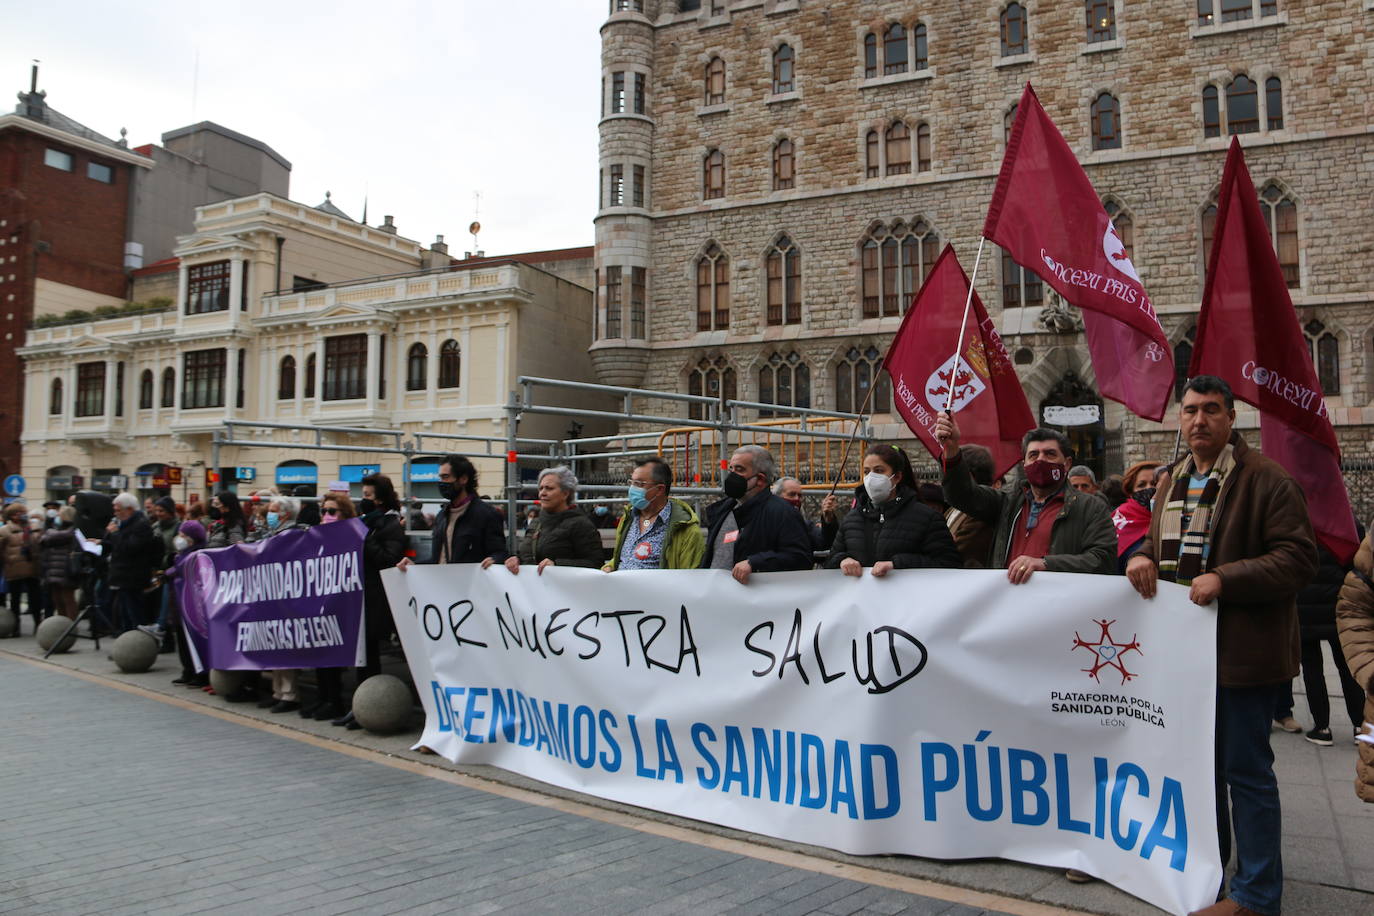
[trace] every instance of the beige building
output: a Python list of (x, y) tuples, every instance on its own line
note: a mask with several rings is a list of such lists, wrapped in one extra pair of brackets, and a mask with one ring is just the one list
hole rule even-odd
[[(479, 464), (496, 490), (504, 464), (507, 400), (520, 374), (590, 380), (591, 292), (574, 281), (589, 274), (590, 248), (453, 262), (440, 239), (430, 249), (397, 234), (389, 216), (380, 228), (352, 221), (330, 203), (312, 208), (264, 193), (197, 208), (195, 233), (179, 240), (176, 264), (151, 267), (137, 279), (151, 293), (176, 287), (174, 309), (32, 328), (22, 349), (28, 386), (24, 415), (24, 475), (56, 498), (78, 486), (183, 496), (215, 488), (322, 487), (336, 479), (356, 483), (373, 468), (410, 483), (408, 492), (433, 496), (436, 455), (452, 450), (493, 455)], [(520, 425), (521, 436), (558, 438), (558, 418), (531, 417)], [(346, 450), (290, 447), (317, 443), (314, 427), (350, 427), (360, 432), (324, 434), (317, 441)], [(238, 425), (227, 432), (225, 422), (284, 424), (298, 430)], [(390, 448), (389, 452), (350, 451), (349, 447)], [(215, 435), (242, 445), (213, 446)]]
[[(974, 4), (787, 0), (614, 0), (602, 26), (601, 199), (596, 219), (597, 333), (591, 352), (602, 382), (854, 411), (873, 383), (878, 437), (912, 439), (891, 409), (889, 383), (878, 367), (912, 294), (946, 241), (970, 271), (1015, 104), (1028, 80), (1076, 153), (1114, 218), (1186, 370), (1222, 166), (1230, 134), (1239, 133), (1349, 463), (1374, 460), (1374, 275), (1366, 267), (1371, 246), (1364, 224), (1374, 189), (1374, 12), (1361, 0), (1141, 3), (1106, 0)], [(1176, 425), (1143, 422), (1097, 394), (1077, 314), (990, 244), (978, 273), (977, 288), (1011, 348), (1032, 407), (1095, 407), (1100, 422), (1069, 428), (1086, 462), (1111, 473), (1138, 459), (1171, 455)], [(1369, 481), (1364, 510), (1374, 509), (1374, 480)]]

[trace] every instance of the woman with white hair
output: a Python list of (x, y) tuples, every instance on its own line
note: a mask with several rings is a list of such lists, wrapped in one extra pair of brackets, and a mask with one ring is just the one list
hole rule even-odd
[[(599, 533), (591, 520), (575, 503), (578, 480), (567, 466), (558, 466), (541, 471), (538, 481), (539, 516), (531, 523), (519, 545), (518, 554), (505, 559), (505, 566), (512, 574), (518, 574), (521, 564), (536, 565), (539, 575), (549, 566), (557, 565), (590, 568), (599, 568), (605, 560)], [(481, 563), (484, 569), (492, 565), (493, 559), (487, 558)]]
[[(262, 527), (254, 530), (247, 539), (251, 542), (260, 541), (291, 530), (305, 529), (309, 527), (297, 521), (300, 507), (299, 501), (291, 497), (273, 494), (268, 501)], [(301, 705), (297, 685), (299, 671), (295, 669), (280, 669), (271, 671), (272, 691), (270, 695), (259, 700), (257, 705), (277, 714), (300, 710)]]

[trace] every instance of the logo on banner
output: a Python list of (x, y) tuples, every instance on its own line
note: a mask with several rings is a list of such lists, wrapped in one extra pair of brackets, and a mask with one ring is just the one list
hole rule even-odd
[(1132, 651), (1142, 655), (1138, 641), (1133, 637), (1129, 643), (1119, 643), (1113, 640), (1110, 629), (1115, 620), (1094, 620), (1101, 628), (1101, 633), (1097, 642), (1089, 642), (1083, 639), (1076, 630), (1074, 644), (1071, 650), (1086, 649), (1093, 653), (1095, 657), (1090, 667), (1081, 669), (1096, 681), (1101, 682), (1100, 673), (1104, 668), (1113, 668), (1120, 674), (1123, 685), (1136, 676), (1126, 668), (1123, 656)]
[(957, 412), (967, 406), (986, 389), (986, 385), (981, 377), (962, 356), (952, 356), (927, 378), (926, 386), (927, 403), (937, 411), (944, 411), (952, 388), (953, 394), (951, 410)]
[(1112, 267), (1131, 278), (1137, 283), (1141, 282), (1127, 252), (1123, 241), (1109, 219), (1107, 229), (1103, 238), (1103, 251)]

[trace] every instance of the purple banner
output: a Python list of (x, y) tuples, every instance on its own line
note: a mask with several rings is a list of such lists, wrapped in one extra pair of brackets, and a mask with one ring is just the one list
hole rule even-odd
[(361, 666), (364, 662), (362, 545), (366, 529), (360, 520), (352, 519), (305, 529), (288, 530), (258, 542), (195, 552), (182, 566), (180, 592), (183, 624), (199, 669), (256, 670)]

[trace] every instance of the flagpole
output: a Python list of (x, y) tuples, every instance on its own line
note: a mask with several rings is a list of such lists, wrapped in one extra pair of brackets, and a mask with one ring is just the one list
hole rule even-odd
[(958, 360), (963, 348), (967, 324), (970, 311), (974, 288), (984, 246), (986, 239), (980, 235), (979, 244), (969, 282), (957, 346), (954, 354), (955, 362), (951, 374), (948, 397), (944, 411), (949, 414), (951, 410), (956, 389), (954, 378), (958, 368)]
[(863, 418), (866, 413), (874, 391), (877, 386), (877, 381), (876, 377), (870, 380), (869, 389), (855, 419), (854, 429), (846, 443), (843, 452), (837, 475), (827, 496), (833, 496), (837, 489), (845, 467), (851, 447), (857, 436)]

